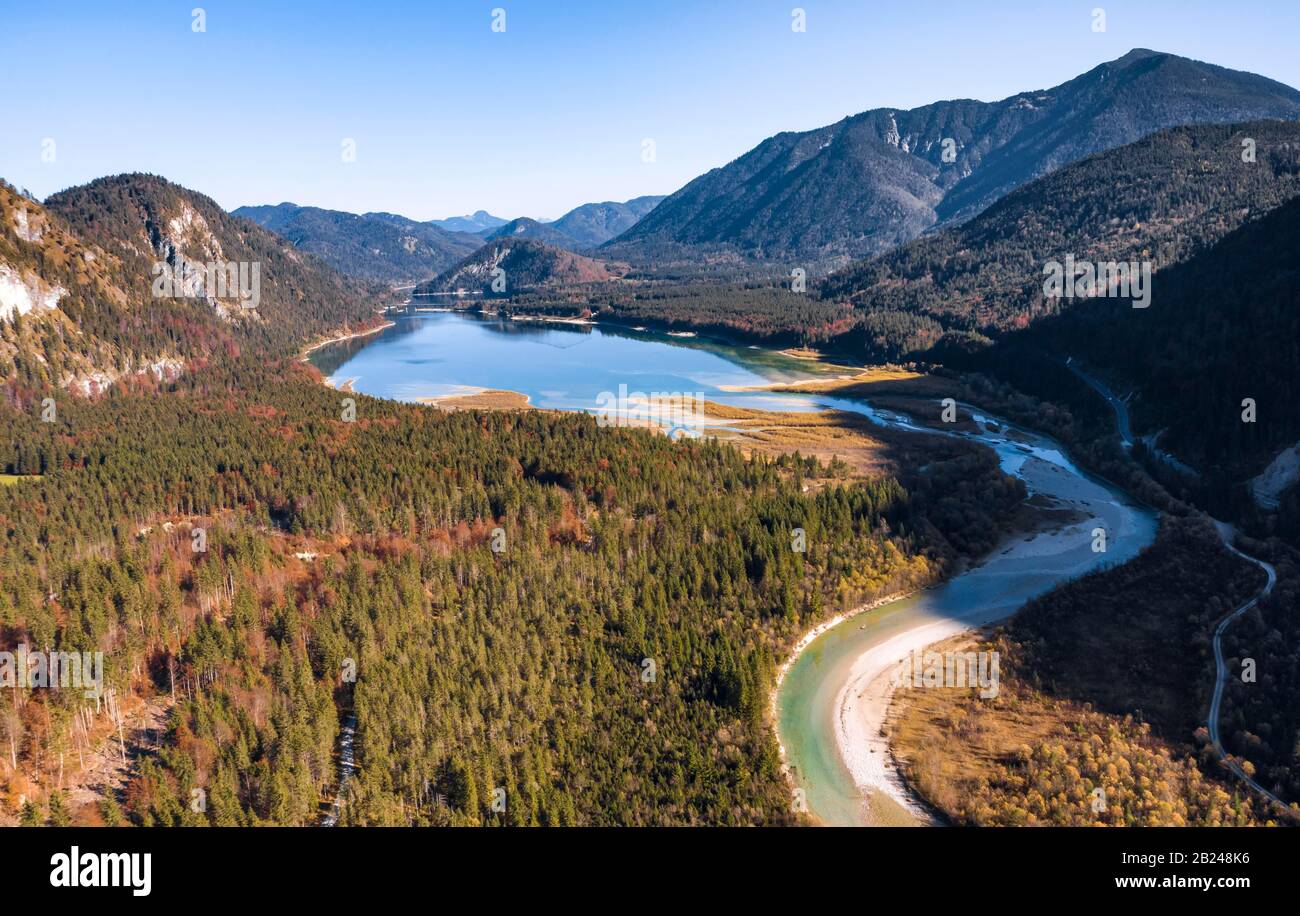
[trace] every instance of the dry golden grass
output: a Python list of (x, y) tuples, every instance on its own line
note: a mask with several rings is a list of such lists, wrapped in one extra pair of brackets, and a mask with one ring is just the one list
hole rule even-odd
[[(1005, 657), (997, 698), (981, 700), (974, 689), (899, 690), (889, 713), (890, 744), (903, 776), (924, 800), (953, 823), (992, 826), (1020, 825), (1115, 826), (1251, 825), (1262, 822), (1249, 800), (1234, 798), (1235, 786), (1209, 778), (1196, 765), (1188, 748), (1152, 735), (1148, 726), (1131, 718), (1098, 712), (1086, 704), (1045, 694), (1007, 672)], [(933, 647), (939, 651), (989, 650), (994, 645), (971, 634), (962, 634)], [(1096, 789), (1102, 789), (1103, 808), (1094, 808)]]
[[(960, 809), (963, 794), (998, 771), (1019, 745), (1031, 745), (1051, 739), (1066, 728), (1060, 710), (1049, 707), (1047, 703), (1018, 702), (989, 706), (987, 715), (972, 715), (969, 711), (973, 691), (951, 689), (913, 690), (898, 691), (890, 711), (891, 747), (905, 777), (929, 803), (952, 819)], [(964, 633), (929, 648), (935, 652), (968, 651), (978, 648), (977, 637)], [(959, 743), (960, 753), (952, 752)]]
[(875, 405), (885, 409), (910, 414), (918, 423), (948, 430), (974, 431), (974, 427), (968, 412), (958, 407), (956, 424), (942, 423), (940, 400), (949, 397), (956, 399), (963, 396), (962, 386), (955, 380), (892, 366), (870, 367), (851, 378), (813, 381), (775, 387), (775, 391), (823, 394), (838, 397), (868, 399)]
[(706, 402), (706, 415), (723, 423), (732, 429), (711, 431), (720, 439), (731, 441), (748, 452), (773, 456), (798, 452), (805, 457), (812, 456), (825, 463), (837, 457), (847, 464), (856, 476), (878, 476), (889, 471), (893, 465), (886, 455), (886, 444), (873, 434), (878, 428), (862, 415), (839, 411), (824, 411), (805, 413), (764, 411)]
[[(918, 455), (927, 455), (939, 444), (929, 438), (883, 430), (861, 414), (832, 410), (808, 413), (765, 411), (707, 401), (704, 405), (707, 435), (735, 444), (749, 454), (788, 455), (796, 452), (826, 463), (837, 457), (848, 466), (853, 477), (873, 477), (897, 472), (899, 461), (912, 462)], [(925, 417), (929, 413), (937, 413), (934, 398), (957, 393), (957, 385), (945, 379), (895, 367), (873, 367), (847, 380), (813, 382), (774, 389), (802, 393), (816, 392), (855, 397), (870, 397), (880, 406)], [(513, 391), (489, 390), (470, 394), (421, 398), (420, 402), (448, 410), (476, 409), (488, 410), (532, 409), (526, 396)], [(655, 426), (649, 422), (628, 419), (625, 426)], [(969, 425), (969, 417), (961, 412), (958, 427)], [(813, 488), (825, 482), (808, 482)]]
[(917, 827), (922, 825), (916, 816), (883, 791), (875, 791), (867, 798), (868, 823), (874, 826), (887, 827)]
[(792, 347), (778, 351), (784, 355), (797, 359), (817, 361), (822, 362), (829, 366), (843, 368), (846, 372), (853, 371), (853, 367), (840, 365), (821, 351), (814, 348), (804, 347)]
[(961, 386), (954, 380), (893, 366), (871, 367), (848, 378), (816, 380), (780, 387), (776, 390), (829, 394), (847, 397), (869, 397), (874, 398), (884, 395), (899, 395), (930, 398), (957, 397), (961, 394)]

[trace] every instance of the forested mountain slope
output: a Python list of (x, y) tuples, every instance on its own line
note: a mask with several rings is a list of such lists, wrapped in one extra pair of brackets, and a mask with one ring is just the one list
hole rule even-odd
[[(527, 237), (491, 240), (474, 253), (429, 282), (419, 285), (415, 291), (416, 295), (457, 291), (503, 296), (541, 287), (573, 286), (608, 281), (619, 275), (619, 267), (604, 261), (586, 257)], [(500, 290), (493, 290), (493, 282), (499, 280)]]
[(0, 182), (0, 379), (13, 396), (53, 387), (92, 391), (122, 372), (146, 371), (155, 363), (161, 375), (183, 349), (175, 331), (186, 323), (201, 329), (207, 322), (202, 310), (183, 300), (158, 302), (147, 321), (148, 278), (130, 277), (121, 257), (78, 238), (58, 215)]
[[(1205, 252), (1155, 275), (1151, 308), (1138, 312), (1115, 300), (1102, 300), (1044, 323), (1031, 337), (1055, 353), (1076, 355), (1120, 380), (1135, 392), (1129, 406), (1138, 433), (1163, 431), (1159, 444), (1204, 472), (1253, 464), (1300, 440), (1300, 266), (1300, 195), (1266, 215), (1235, 230)], [(1243, 400), (1249, 397), (1255, 404), (1255, 422), (1243, 422)]]
[[(277, 235), (250, 222), (231, 216), (207, 197), (151, 175), (133, 174), (106, 178), (50, 196), (46, 207), (63, 218), (77, 235), (121, 257), (125, 275), (139, 294), (152, 296), (156, 264), (172, 281), (173, 291), (182, 291), (208, 306), (208, 315), (215, 327), (231, 327), (238, 339), (276, 354), (295, 350), (303, 341), (341, 327), (372, 320), (379, 302), (376, 287), (338, 274), (316, 258), (299, 251)], [(257, 301), (206, 287), (199, 269), (210, 263), (259, 265)]]
[(254, 347), (268, 354), (286, 354), (326, 332), (375, 321), (382, 290), (345, 277), (266, 230), (228, 214), (208, 198), (153, 176), (136, 174), (106, 178), (53, 195), (43, 206), (0, 186), (0, 271), (5, 307), (0, 316), (0, 358), (5, 361), (4, 381), (11, 390), (63, 387), (85, 394), (103, 390), (124, 373), (171, 377), (187, 363)]
[(967, 99), (941, 102), (911, 110), (875, 109), (813, 131), (777, 134), (726, 166), (699, 177), (669, 197), (630, 230), (608, 244), (612, 256), (631, 257), (677, 245), (724, 246), (751, 256), (830, 264), (876, 254), (914, 238), (933, 225), (967, 220), (1014, 188), (1091, 153), (1130, 143), (1149, 133), (1177, 125), (1242, 121), (1263, 117), (1300, 118), (1300, 92), (1272, 80), (1166, 54), (1137, 49), (1055, 88), (1022, 93), (991, 104)]
[(316, 255), (341, 273), (368, 280), (389, 283), (412, 283), (428, 279), (477, 248), (482, 241), (468, 233), (448, 231), (431, 223), (422, 223), (391, 214), (358, 214), (283, 203), (275, 206), (245, 206), (232, 211), (232, 215), (248, 218), (292, 242), (299, 249)]
[(628, 230), (664, 200), (665, 196), (643, 196), (623, 202), (609, 201), (581, 205), (560, 217), (551, 225), (571, 238), (579, 249), (594, 248)]
[[(922, 351), (946, 329), (1002, 331), (1026, 327), (1033, 321), (1059, 311), (1096, 309), (1102, 298), (1060, 299), (1044, 295), (1045, 266), (1072, 256), (1077, 262), (1149, 261), (1153, 272), (1204, 251), (1236, 228), (1258, 218), (1300, 193), (1300, 122), (1265, 121), (1243, 124), (1173, 128), (1113, 151), (1097, 154), (1013, 192), (973, 220), (833, 274), (819, 288), (823, 298), (850, 301), (868, 315), (907, 313), (926, 321), (928, 336), (890, 342), (897, 352)], [(1254, 161), (1242, 161), (1246, 139), (1254, 142)], [(1153, 314), (1163, 307), (1155, 297), (1146, 311)]]
[[(0, 439), (13, 444), (7, 473), (44, 475), (0, 490), (0, 625), (13, 643), (104, 651), (107, 685), (120, 702), (155, 696), (171, 708), (161, 746), (144, 753), (121, 797), (71, 812), (78, 822), (158, 824), (309, 824), (333, 779), (332, 756), (340, 709), (356, 713), (359, 772), (345, 806), (345, 822), (385, 824), (771, 824), (795, 820), (766, 711), (776, 660), (797, 632), (865, 598), (927, 582), (953, 559), (952, 542), (987, 544), (1024, 493), (984, 450), (956, 442), (933, 454), (924, 476), (941, 499), (914, 500), (894, 479), (840, 482), (810, 461), (753, 459), (717, 442), (676, 443), (643, 429), (603, 429), (581, 414), (445, 412), (355, 395), (356, 420), (345, 420), (341, 398), (304, 365), (245, 358), (182, 376), (164, 396), (144, 396), (125, 383), (108, 398), (72, 402), (51, 425), (0, 406)], [(34, 823), (68, 809), (58, 797), (60, 750), (79, 750), (113, 730), (109, 709), (68, 690), (26, 693), (0, 720), (0, 746), (15, 748), (16, 769), (0, 765), (0, 816)], [(806, 531), (807, 552), (791, 549), (793, 528)], [(198, 812), (187, 801), (202, 787), (209, 804)], [(207, 547), (192, 548), (201, 527)]]
[[(821, 292), (830, 302), (850, 301), (860, 313), (856, 330), (840, 340), (879, 356), (922, 356), (958, 367), (991, 371), (1038, 396), (1060, 397), (1062, 362), (1072, 356), (1106, 377), (1127, 401), (1140, 450), (1168, 453), (1198, 473), (1168, 479), (1176, 493), (1224, 516), (1249, 510), (1244, 483), (1300, 439), (1300, 418), (1295, 409), (1300, 333), (1296, 272), (1300, 238), (1300, 123), (1262, 120), (1245, 124), (1175, 128), (1069, 166), (1013, 192), (968, 223), (938, 233), (828, 277)], [(1132, 296), (1080, 295), (1071, 300), (1046, 295), (1045, 269), (1070, 257), (1079, 263), (1123, 262), (1151, 267), (1148, 307), (1134, 309)], [(1300, 489), (1280, 495), (1279, 528), (1300, 534)], [(1254, 401), (1255, 422), (1242, 422), (1245, 399)]]

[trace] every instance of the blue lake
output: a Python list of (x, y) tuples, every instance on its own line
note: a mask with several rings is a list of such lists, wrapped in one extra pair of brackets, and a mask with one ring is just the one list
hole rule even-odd
[(505, 389), (525, 394), (535, 408), (594, 411), (602, 393), (620, 391), (701, 394), (708, 400), (772, 409), (809, 410), (813, 404), (805, 397), (738, 391), (732, 389), (845, 374), (846, 368), (699, 337), (674, 337), (663, 333), (589, 324), (480, 318), (466, 313), (432, 312), (397, 318), (394, 325), (376, 334), (322, 347), (309, 358), (336, 386), (350, 382), (353, 391), (407, 402), (490, 389)]

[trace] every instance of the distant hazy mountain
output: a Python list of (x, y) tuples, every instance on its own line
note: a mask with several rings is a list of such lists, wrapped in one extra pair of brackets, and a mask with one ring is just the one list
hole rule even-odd
[(660, 195), (639, 197), (621, 203), (612, 201), (584, 204), (570, 211), (549, 225), (570, 237), (582, 248), (594, 248), (630, 229), (666, 198)]
[(556, 220), (547, 222), (529, 218), (519, 218), (496, 228), (486, 235), (487, 239), (514, 237), (532, 238), (554, 245), (575, 250), (586, 250), (595, 248), (632, 227), (665, 198), (661, 196), (644, 196), (624, 202), (609, 201), (585, 204), (575, 208)]
[[(618, 269), (613, 265), (525, 237), (516, 237), (490, 241), (473, 254), (434, 279), (417, 287), (415, 294), (460, 291), (502, 296), (540, 287), (557, 287), (611, 280), (619, 275)], [(504, 273), (505, 291), (494, 292), (491, 288), (499, 267)]]
[(479, 210), (471, 215), (451, 217), (446, 219), (428, 221), (433, 225), (448, 231), (469, 233), (482, 235), (507, 223), (506, 219), (495, 216), (483, 210)]
[(1022, 93), (995, 103), (966, 100), (940, 102), (912, 110), (876, 109), (816, 130), (775, 135), (731, 163), (699, 177), (665, 200), (637, 224), (607, 245), (611, 256), (640, 256), (676, 246), (726, 246), (752, 256), (834, 263), (878, 253), (915, 237), (935, 225), (967, 220), (1015, 187), (1091, 153), (1130, 143), (1154, 131), (1183, 124), (1232, 122), (1264, 117), (1300, 118), (1300, 92), (1270, 79), (1161, 53), (1137, 49), (1055, 88)]
[(575, 249), (584, 247), (573, 237), (556, 227), (555, 223), (542, 223), (532, 218), (522, 217), (504, 224), (487, 233), (484, 237), (489, 241), (514, 238), (523, 238), (535, 240), (566, 249)]
[(451, 232), (431, 224), (418, 222), (392, 214), (356, 214), (283, 203), (278, 205), (240, 207), (232, 213), (252, 220), (285, 238), (302, 250), (316, 254), (336, 269), (353, 276), (388, 283), (417, 282), (433, 276), (473, 250), (481, 241), (468, 234)]

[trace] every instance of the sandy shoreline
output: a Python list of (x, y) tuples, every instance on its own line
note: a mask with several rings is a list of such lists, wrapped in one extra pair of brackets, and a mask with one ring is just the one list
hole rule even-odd
[[(1090, 531), (1096, 524), (1106, 527), (1118, 544), (1135, 534), (1128, 514), (1105, 488), (1050, 461), (1031, 456), (1014, 468), (1030, 492), (1072, 510), (1070, 520), (1014, 532), (970, 568), (945, 579), (919, 599), (923, 605), (906, 612), (918, 614), (910, 627), (860, 644), (850, 662), (838, 669), (824, 711), (830, 742), (852, 781), (856, 795), (866, 803), (858, 812), (864, 823), (883, 823), (879, 812), (889, 809), (911, 823), (934, 824), (933, 816), (907, 786), (895, 766), (886, 730), (893, 702), (903, 703), (906, 695), (897, 693), (892, 675), (899, 661), (953, 636), (1007, 619), (1020, 610), (1038, 585), (1046, 588), (1096, 567), (1096, 558), (1089, 548)], [(906, 596), (892, 596), (824, 622), (804, 635), (779, 671), (771, 702), (774, 721), (780, 722), (780, 689), (785, 676), (806, 648), (826, 632), (854, 616)], [(792, 786), (791, 759), (778, 732), (783, 768)], [(954, 598), (953, 588), (964, 590)]]
[[(718, 385), (718, 390), (737, 393), (756, 392), (772, 392), (798, 394), (803, 392), (796, 390), (803, 386), (822, 383), (852, 381), (857, 378), (858, 374), (841, 374), (843, 375), (828, 376), (814, 379), (806, 379), (789, 382), (772, 382), (767, 384), (750, 386), (736, 385)], [(811, 391), (806, 394), (834, 394), (834, 392)]]
[(781, 770), (792, 790), (798, 788), (791, 772), (787, 750), (775, 725), (779, 720), (779, 692), (785, 677), (804, 651), (822, 634), (846, 621), (886, 605), (909, 597), (922, 589), (892, 593), (861, 605), (849, 611), (837, 615), (811, 628), (796, 642), (788, 656), (777, 669), (775, 680), (769, 699), (769, 714), (774, 725), (781, 762)]
[[(921, 589), (895, 592), (859, 606), (850, 611), (839, 614), (817, 625), (805, 633), (792, 649), (790, 654), (777, 670), (775, 686), (779, 687), (790, 669), (805, 649), (823, 633), (848, 620), (875, 609), (913, 595)], [(770, 706), (775, 709), (777, 692), (773, 690)]]
[(538, 315), (511, 315), (507, 320), (551, 323), (584, 326), (593, 326), (599, 323), (593, 320), (573, 317)]
[(922, 823), (932, 824), (933, 818), (904, 783), (894, 763), (885, 727), (896, 689), (891, 676), (899, 662), (913, 652), (919, 652), (954, 635), (1003, 618), (1002, 613), (985, 620), (940, 620), (928, 625), (915, 628), (876, 646), (859, 656), (836, 700), (835, 738), (841, 757), (860, 788), (884, 793)]
[[(924, 823), (933, 823), (933, 818), (911, 793), (892, 764), (884, 726), (895, 691), (889, 675), (901, 658), (980, 624), (963, 621), (941, 620), (929, 625), (914, 628), (867, 651), (855, 661), (850, 675), (835, 701), (836, 714), (835, 733), (839, 753), (859, 787), (866, 791), (882, 791), (911, 815)], [(779, 719), (778, 701), (780, 688), (789, 671), (806, 649), (824, 633), (853, 618), (925, 591), (919, 588), (892, 593), (830, 618), (807, 631), (795, 645), (786, 660), (779, 666), (770, 696), (769, 710), (774, 723)], [(798, 788), (791, 773), (787, 749), (777, 732), (782, 771), (792, 789)]]
[[(751, 392), (768, 391), (836, 396), (855, 386), (840, 386), (836, 383), (847, 382), (863, 385), (874, 383), (901, 383), (914, 382), (927, 378), (923, 374), (909, 370), (898, 370), (891, 367), (859, 367), (831, 361), (827, 358), (818, 358), (806, 356), (795, 356), (787, 351), (769, 351), (792, 358), (812, 362), (833, 370), (843, 370), (843, 374), (822, 376), (792, 381), (775, 381), (760, 385), (719, 385), (720, 390), (736, 392)], [(844, 396), (861, 397), (857, 392), (850, 392)], [(810, 386), (815, 386), (810, 390), (804, 391)]]
[(528, 395), (511, 390), (486, 388), (471, 386), (462, 386), (463, 390), (435, 396), (422, 396), (414, 399), (418, 403), (451, 411), (463, 409), (498, 410), (529, 410), (533, 409)]

